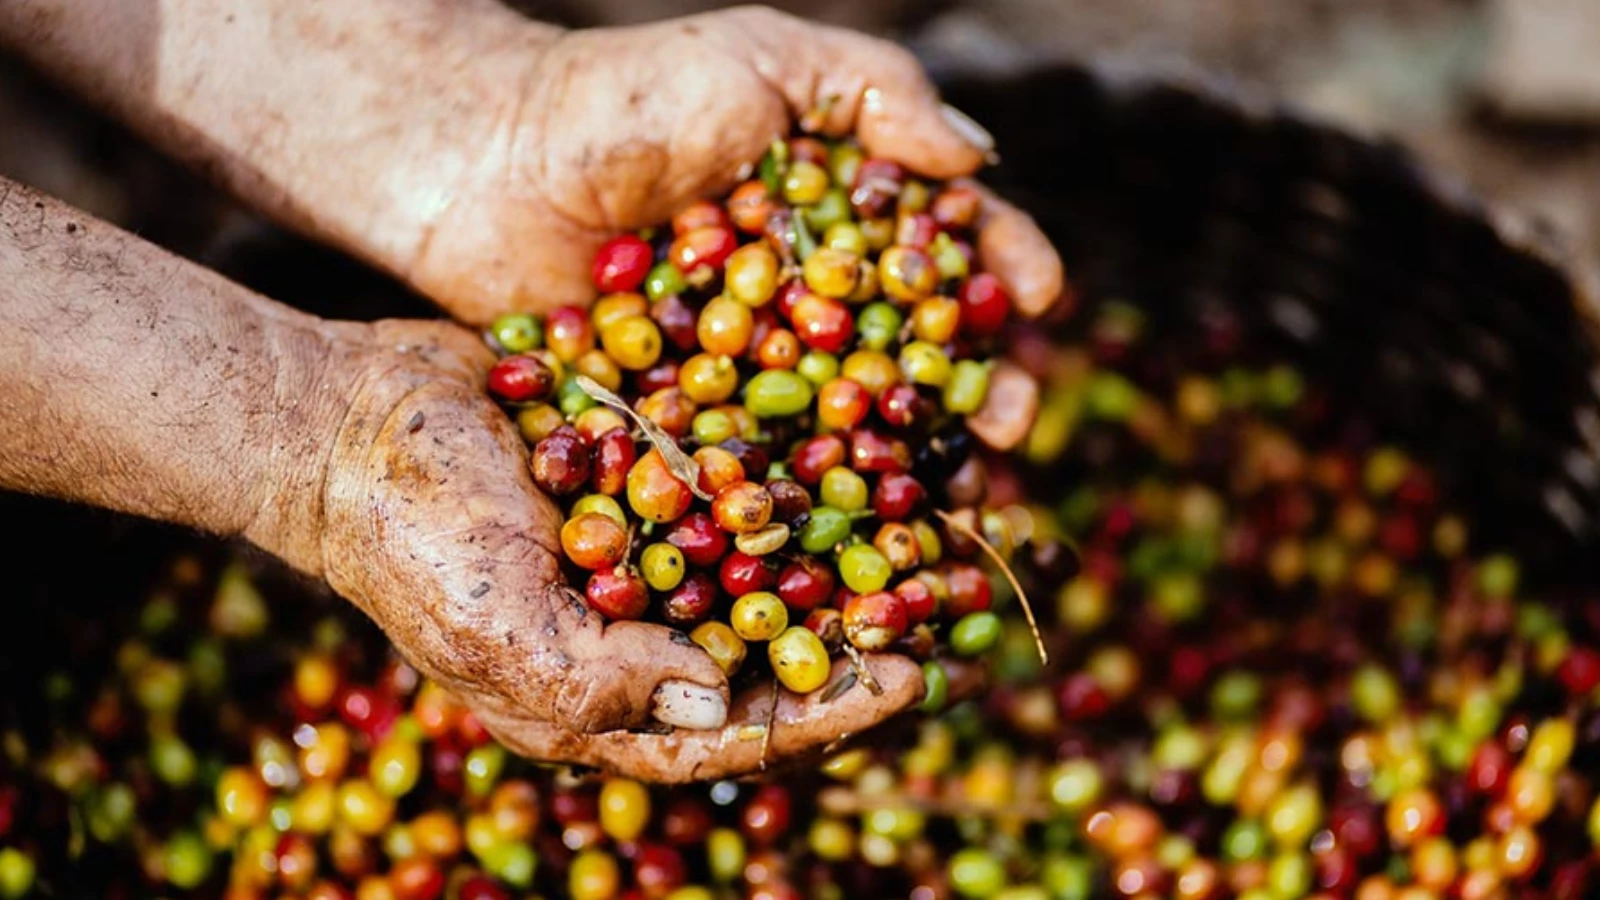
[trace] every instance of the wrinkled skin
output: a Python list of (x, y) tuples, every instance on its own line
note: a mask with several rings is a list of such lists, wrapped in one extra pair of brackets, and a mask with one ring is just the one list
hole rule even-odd
[[(820, 129), (831, 136), (857, 135), (869, 152), (895, 159), (924, 176), (945, 179), (973, 175), (990, 151), (987, 135), (953, 126), (913, 56), (894, 45), (757, 8), (743, 8), (642, 27), (565, 33), (533, 53), (519, 54), (509, 76), (514, 91), (502, 113), (490, 120), (477, 165), (466, 172), (404, 271), (411, 281), (467, 322), (481, 323), (504, 311), (592, 300), (588, 266), (595, 248), (618, 232), (663, 222), (689, 201), (726, 192), (797, 118), (826, 107)], [(1026, 313), (1040, 312), (1061, 295), (1063, 278), (1057, 255), (1027, 217), (992, 196), (979, 247), (984, 265), (1000, 274)]]
[[(727, 680), (707, 655), (673, 628), (638, 622), (606, 623), (561, 583), (556, 536), (561, 514), (532, 484), (521, 438), (504, 414), (484, 396), (482, 381), (492, 358), (473, 335), (447, 324), (394, 321), (377, 324), (373, 348), (350, 357), (351, 374), (334, 380), (351, 385), (352, 398), (332, 437), (318, 540), (324, 578), (375, 620), (417, 666), (461, 697), (495, 735), (514, 749), (537, 759), (577, 763), (663, 783), (750, 774), (766, 766), (805, 759), (908, 708), (922, 698), (922, 671), (912, 660), (876, 655), (867, 663), (884, 691), (876, 696), (859, 682), (825, 703), (828, 687), (805, 697), (779, 692), (772, 736), (765, 744), (749, 726), (765, 726), (775, 693), (764, 686), (732, 700), (726, 727), (708, 731), (652, 729), (652, 695), (661, 680), (676, 679), (716, 689), (727, 698)], [(252, 537), (272, 550), (289, 535), (257, 534)], [(972, 685), (971, 667), (953, 667), (958, 682)], [(837, 663), (831, 682), (849, 676), (848, 660)]]
[[(310, 320), (171, 258), (132, 237), (40, 202), (17, 206), (9, 260), (24, 300), (0, 305), (0, 325), (51, 321), (64, 298), (121, 297), (93, 313), (96, 334), (121, 352), (72, 357), (73, 376), (0, 368), (38, 409), (83, 408), (81, 422), (39, 415), (40, 428), (11, 436), (20, 445), (6, 484), (244, 537), (329, 584), (371, 616), (414, 664), (461, 696), (495, 734), (520, 753), (669, 782), (733, 776), (800, 762), (913, 706), (923, 693), (921, 671), (908, 659), (878, 655), (867, 662), (884, 692), (853, 686), (825, 704), (828, 687), (804, 698), (763, 690), (731, 699), (721, 670), (679, 634), (655, 625), (601, 622), (559, 581), (556, 508), (532, 486), (521, 438), (482, 390), (489, 355), (470, 331), (436, 322), (333, 323)], [(129, 0), (16, 0), (0, 5), (0, 40), (269, 215), (397, 275), (470, 327), (506, 312), (593, 300), (588, 267), (595, 247), (619, 231), (661, 222), (689, 200), (730, 189), (796, 118), (824, 108), (823, 131), (858, 135), (867, 149), (935, 179), (972, 175), (991, 151), (981, 130), (944, 109), (910, 55), (892, 45), (750, 7), (638, 28), (566, 33), (515, 18), (486, 0), (280, 0), (162, 0), (160, 24), (176, 35), (154, 59), (118, 41), (146, 38), (90, 26)], [(1026, 216), (994, 201), (981, 225), (977, 251), (1029, 315), (1041, 312), (1063, 294), (1058, 257)], [(1013, 447), (1026, 433), (1038, 400), (1032, 381), (1003, 366), (974, 428), (992, 447)], [(663, 733), (649, 725), (657, 688), (664, 680), (706, 689), (728, 708), (724, 728)], [(20, 346), (7, 360), (52, 359), (47, 326), (6, 331)], [(231, 447), (240, 422), (256, 423), (235, 457), (203, 452), (175, 461), (174, 445)], [(97, 381), (127, 389), (118, 402), (64, 403), (37, 386), (93, 399)], [(135, 482), (162, 459), (160, 491)], [(84, 268), (86, 241), (114, 266)], [(973, 671), (953, 672), (956, 695), (977, 685)], [(185, 324), (188, 336), (151, 329), (161, 319)], [(223, 349), (216, 335), (237, 330), (243, 339)], [(38, 209), (74, 228), (46, 227)], [(766, 742), (749, 725), (775, 723)], [(175, 414), (175, 383), (189, 401)]]

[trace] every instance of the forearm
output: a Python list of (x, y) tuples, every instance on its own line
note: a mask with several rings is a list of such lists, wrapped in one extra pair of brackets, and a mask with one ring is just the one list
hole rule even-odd
[[(0, 3), (0, 42), (62, 83), (100, 105), (169, 153), (197, 167), (259, 210), (295, 228), (340, 245), (358, 244), (370, 261), (396, 269), (417, 252), (436, 206), (473, 160), (459, 152), (461, 135), (436, 133), (444, 128), (494, 127), (490, 98), (506, 96), (502, 85), (478, 84), (493, 70), (478, 63), (498, 46), (525, 48), (547, 31), (491, 0), (5, 0)], [(352, 191), (352, 176), (380, 181)]]
[[(316, 423), (336, 413), (330, 363), (363, 326), (326, 323), (273, 303), (181, 259), (22, 187), (0, 179), (0, 423), (0, 487), (86, 503), (233, 536), (263, 529), (282, 535), (279, 520), (299, 513), (316, 474), (315, 455), (302, 455), (303, 465), (287, 465), (289, 455), (303, 454)], [(297, 549), (270, 545), (276, 553)]]

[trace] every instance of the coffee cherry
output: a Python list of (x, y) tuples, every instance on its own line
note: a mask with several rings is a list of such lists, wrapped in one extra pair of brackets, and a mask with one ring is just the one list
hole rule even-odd
[(896, 246), (885, 250), (878, 263), (880, 285), (886, 294), (895, 299), (906, 302), (915, 302), (929, 297), (938, 287), (939, 274), (934, 262), (925, 252), (912, 246)]
[(592, 466), (592, 486), (595, 491), (608, 495), (620, 494), (626, 487), (628, 474), (637, 460), (635, 444), (631, 435), (626, 428), (612, 428), (595, 439)]
[(551, 369), (533, 355), (516, 355), (506, 357), (498, 361), (487, 376), (487, 385), (490, 392), (497, 397), (508, 402), (519, 403), (537, 402), (549, 396), (555, 387), (556, 379)]
[(725, 278), (726, 291), (733, 299), (752, 307), (762, 307), (773, 298), (778, 287), (779, 273), (779, 263), (775, 254), (763, 244), (756, 243), (742, 246), (729, 257)]
[(893, 569), (883, 554), (870, 544), (858, 544), (847, 548), (840, 554), (838, 568), (841, 580), (853, 591), (861, 594), (882, 591), (892, 574)]
[(719, 584), (727, 594), (736, 597), (755, 592), (768, 590), (776, 584), (778, 576), (775, 563), (762, 556), (755, 556), (736, 551), (724, 558), (719, 569)]
[(666, 542), (679, 550), (692, 566), (707, 567), (716, 565), (728, 551), (728, 534), (719, 527), (709, 515), (695, 511), (675, 522), (663, 537)]
[(753, 317), (750, 308), (732, 299), (720, 297), (711, 301), (701, 312), (696, 324), (696, 334), (701, 347), (708, 354), (733, 358), (742, 356), (751, 343), (754, 325)]
[(761, 530), (770, 522), (773, 505), (772, 497), (762, 485), (746, 481), (727, 486), (719, 491), (712, 505), (712, 515), (720, 528), (734, 534), (746, 534)]
[(737, 248), (737, 236), (731, 228), (721, 225), (715, 225), (693, 229), (681, 234), (674, 240), (668, 251), (668, 258), (678, 270), (684, 273), (691, 283), (703, 282), (721, 268)]
[(586, 584), (585, 593), (589, 606), (612, 620), (629, 620), (641, 618), (649, 605), (649, 590), (643, 578), (635, 566), (621, 565), (608, 569), (603, 569), (593, 573)]
[(845, 431), (861, 423), (872, 408), (872, 398), (862, 386), (846, 378), (836, 378), (822, 386), (816, 395), (818, 420), (829, 430)]
[(626, 480), (626, 490), (630, 508), (637, 515), (646, 521), (662, 523), (677, 519), (687, 511), (693, 499), (691, 488), (672, 473), (659, 451), (651, 449), (630, 468)]
[(585, 513), (568, 520), (563, 526), (560, 533), (561, 546), (568, 559), (582, 568), (594, 570), (614, 565), (622, 559), (628, 548), (628, 535), (623, 526), (610, 517), (599, 513)]
[(739, 385), (739, 374), (732, 359), (725, 355), (714, 355), (703, 353), (691, 357), (684, 362), (679, 372), (679, 384), (687, 397), (699, 404), (708, 405), (720, 403), (733, 396)]
[(547, 348), (562, 362), (570, 363), (594, 348), (596, 336), (587, 310), (574, 306), (562, 306), (552, 311), (547, 317), (545, 323), (545, 340)]
[(530, 470), (535, 483), (540, 489), (550, 495), (561, 496), (575, 492), (589, 480), (591, 461), (589, 449), (576, 430), (564, 425), (539, 442), (530, 456)]
[(693, 458), (700, 468), (699, 488), (714, 496), (725, 489), (745, 481), (746, 475), (745, 467), (734, 454), (719, 446), (703, 447), (695, 451)]
[(836, 354), (845, 348), (854, 334), (854, 319), (848, 308), (839, 301), (807, 292), (797, 299), (789, 316), (794, 332), (801, 342), (814, 351)]
[(713, 611), (718, 596), (716, 582), (707, 573), (695, 572), (686, 577), (681, 584), (666, 595), (661, 604), (662, 616), (670, 624), (680, 627), (690, 627), (706, 620)]
[(833, 594), (835, 587), (834, 571), (821, 561), (809, 556), (801, 556), (783, 568), (777, 577), (775, 591), (788, 607), (801, 612), (807, 612), (825, 603)]
[(668, 591), (677, 587), (682, 581), (686, 572), (686, 561), (681, 551), (676, 547), (664, 542), (647, 545), (642, 552), (640, 561), (641, 573), (651, 588), (660, 591)]
[(913, 578), (902, 582), (894, 588), (894, 593), (900, 597), (905, 606), (908, 625), (913, 626), (931, 620), (939, 611), (939, 599), (926, 582)]
[(904, 600), (896, 594), (883, 591), (855, 595), (844, 607), (842, 624), (846, 640), (863, 651), (883, 650), (904, 635), (908, 626), (907, 610)]
[(793, 527), (812, 510), (812, 501), (809, 492), (794, 480), (786, 479), (768, 480), (765, 486), (773, 502), (771, 521)]
[(641, 314), (626, 316), (606, 326), (600, 333), (602, 347), (620, 368), (631, 371), (642, 371), (654, 366), (659, 359), (663, 349), (663, 340), (656, 324), (641, 312)]
[(895, 572), (903, 572), (914, 568), (921, 563), (921, 549), (919, 541), (910, 527), (900, 523), (889, 522), (880, 527), (873, 539), (873, 545), (888, 562)]
[(849, 447), (842, 439), (833, 435), (822, 435), (807, 440), (796, 449), (791, 459), (792, 470), (797, 481), (803, 484), (818, 484), (826, 472), (845, 463)]
[(593, 265), (593, 281), (597, 289), (603, 293), (636, 290), (643, 282), (653, 263), (653, 255), (650, 245), (636, 236), (624, 235), (613, 239), (604, 244), (596, 254)]
[(926, 498), (926, 491), (920, 481), (908, 474), (893, 472), (882, 476), (873, 490), (871, 501), (871, 507), (878, 518), (887, 522), (903, 521), (914, 514)]
[(1011, 314), (1011, 300), (997, 278), (990, 273), (982, 273), (972, 277), (962, 285), (958, 297), (962, 307), (961, 318), (961, 329), (970, 336), (981, 337), (994, 334), (1004, 327)]
[(749, 181), (740, 185), (732, 192), (727, 203), (728, 215), (734, 226), (747, 235), (761, 235), (776, 205), (761, 181)]
[(698, 625), (690, 634), (691, 640), (702, 648), (725, 673), (732, 675), (740, 669), (746, 656), (746, 646), (743, 639), (729, 626), (721, 622), (709, 621)]
[(774, 594), (764, 591), (758, 591), (740, 597), (733, 605), (729, 618), (729, 624), (737, 635), (745, 641), (767, 641), (781, 633), (788, 625), (787, 611), (781, 600)]
[(786, 688), (796, 693), (807, 694), (819, 689), (826, 683), (830, 670), (828, 651), (816, 634), (804, 627), (796, 626), (786, 629), (768, 644), (768, 655), (775, 675)]

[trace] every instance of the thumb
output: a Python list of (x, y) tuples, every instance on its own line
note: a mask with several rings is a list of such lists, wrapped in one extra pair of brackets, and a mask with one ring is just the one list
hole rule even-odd
[[(628, 621), (602, 624), (599, 615), (588, 610), (574, 595), (557, 629), (564, 634), (563, 652), (570, 665), (559, 667), (549, 721), (554, 725), (589, 734), (648, 726), (653, 722), (694, 730), (722, 728), (728, 717), (729, 691), (726, 676), (708, 654), (679, 631), (660, 625)], [(551, 684), (528, 683), (529, 694), (543, 694)], [(526, 708), (538, 708), (538, 697), (529, 696)]]
[(805, 125), (835, 137), (855, 133), (870, 154), (894, 160), (925, 176), (944, 179), (973, 174), (993, 152), (993, 138), (968, 117), (943, 103), (916, 57), (901, 46), (849, 30), (813, 24), (768, 10), (743, 8), (731, 14), (753, 67), (783, 96), (795, 116), (806, 120)]
[(874, 687), (870, 689), (857, 676), (849, 659), (835, 660), (826, 686), (805, 696), (757, 685), (743, 692), (735, 700), (727, 725), (715, 731), (676, 731), (662, 736), (612, 732), (589, 737), (578, 755), (587, 765), (656, 783), (680, 783), (754, 775), (770, 769), (789, 769), (817, 761), (826, 753), (913, 707), (923, 696), (924, 685), (921, 666), (906, 657), (870, 653), (862, 664), (871, 673)]

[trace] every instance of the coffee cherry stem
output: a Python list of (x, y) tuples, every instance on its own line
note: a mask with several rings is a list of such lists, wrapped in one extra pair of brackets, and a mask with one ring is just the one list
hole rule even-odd
[(960, 532), (978, 546), (995, 562), (1010, 585), (1022, 607), (1042, 665), (1048, 665), (1049, 657), (1031, 603), (1014, 572), (1001, 554), (985, 539), (983, 535), (956, 517), (943, 510), (935, 509), (934, 513), (950, 528)]

